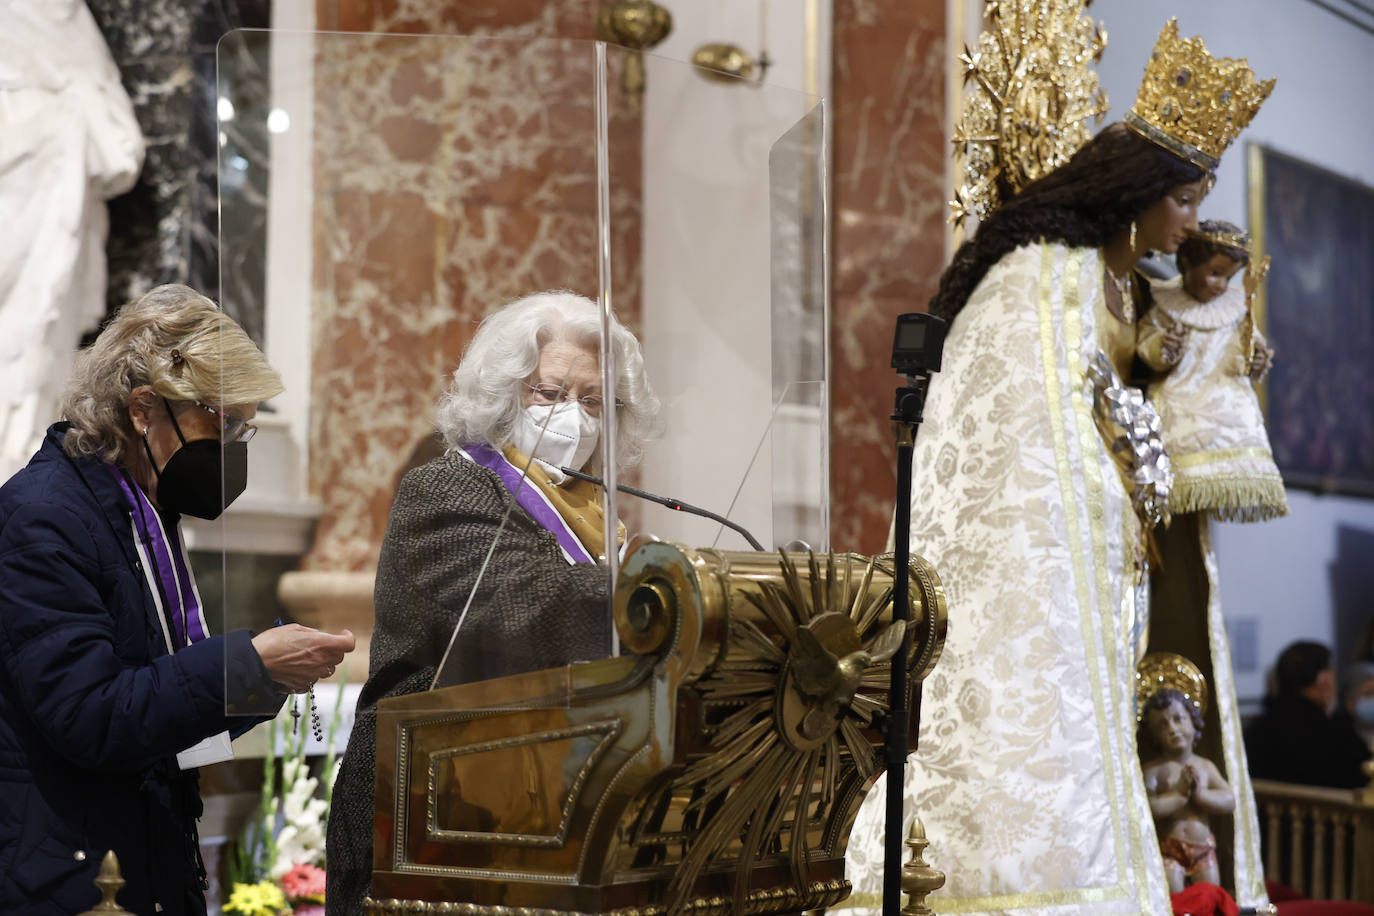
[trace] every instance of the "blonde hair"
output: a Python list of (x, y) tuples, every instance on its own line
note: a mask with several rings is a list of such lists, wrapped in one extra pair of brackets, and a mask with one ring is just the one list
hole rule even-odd
[(285, 390), (279, 375), (240, 326), (208, 299), (186, 286), (170, 284), (157, 287), (122, 308), (89, 348), (79, 353), (62, 397), (61, 414), (71, 425), (62, 446), (72, 457), (93, 456), (111, 462), (120, 462), (136, 436), (128, 414), (132, 390), (145, 384), (167, 400), (196, 401), (217, 408), (258, 403)]

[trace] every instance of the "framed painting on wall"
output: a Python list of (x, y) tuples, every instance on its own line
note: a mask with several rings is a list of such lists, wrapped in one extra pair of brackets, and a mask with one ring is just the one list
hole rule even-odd
[(1278, 353), (1266, 382), (1267, 424), (1274, 455), (1286, 483), (1292, 487), (1374, 497), (1374, 188), (1255, 143), (1248, 146), (1249, 220), (1257, 259), (1270, 254), (1273, 262), (1256, 302), (1256, 320)]

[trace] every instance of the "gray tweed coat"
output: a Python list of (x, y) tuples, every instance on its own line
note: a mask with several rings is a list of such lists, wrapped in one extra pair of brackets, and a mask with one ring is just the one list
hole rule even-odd
[[(374, 593), (376, 619), (370, 659), (371, 674), (360, 695), (355, 722), (333, 794), (327, 834), (327, 911), (330, 916), (359, 916), (371, 875), (376, 707), (378, 700), (427, 690), (511, 497), (498, 475), (452, 451), (405, 475), (397, 492), (382, 545)], [(567, 563), (555, 538), (518, 506), (514, 507), (456, 643), (448, 666), (459, 673), (457, 682), (470, 682), (605, 657), (610, 653), (611, 630), (606, 571), (602, 565)]]

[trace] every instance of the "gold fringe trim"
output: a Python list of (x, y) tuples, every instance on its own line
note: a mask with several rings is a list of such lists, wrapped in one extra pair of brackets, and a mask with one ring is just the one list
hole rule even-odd
[(1280, 477), (1260, 477), (1238, 474), (1234, 475), (1213, 475), (1200, 479), (1176, 478), (1170, 505), (1172, 513), (1210, 512), (1217, 520), (1239, 522), (1257, 522), (1285, 516), (1289, 513), (1285, 489)]

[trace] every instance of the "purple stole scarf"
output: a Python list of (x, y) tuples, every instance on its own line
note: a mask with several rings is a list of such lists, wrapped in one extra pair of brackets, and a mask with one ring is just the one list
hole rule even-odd
[(106, 464), (107, 470), (119, 486), (129, 507), (136, 546), (142, 561), (145, 578), (162, 618), (160, 622), (170, 652), (206, 638), (209, 634), (202, 607), (180, 535), (179, 526), (167, 527), (142, 490), (114, 465)]
[(566, 559), (571, 563), (579, 562), (590, 563), (593, 559), (558, 512), (534, 483), (525, 479), (525, 474), (500, 453), (487, 445), (474, 443), (455, 449), (462, 455), (497, 474), (509, 491), (514, 494), (517, 504), (527, 512), (539, 525), (555, 535)]

